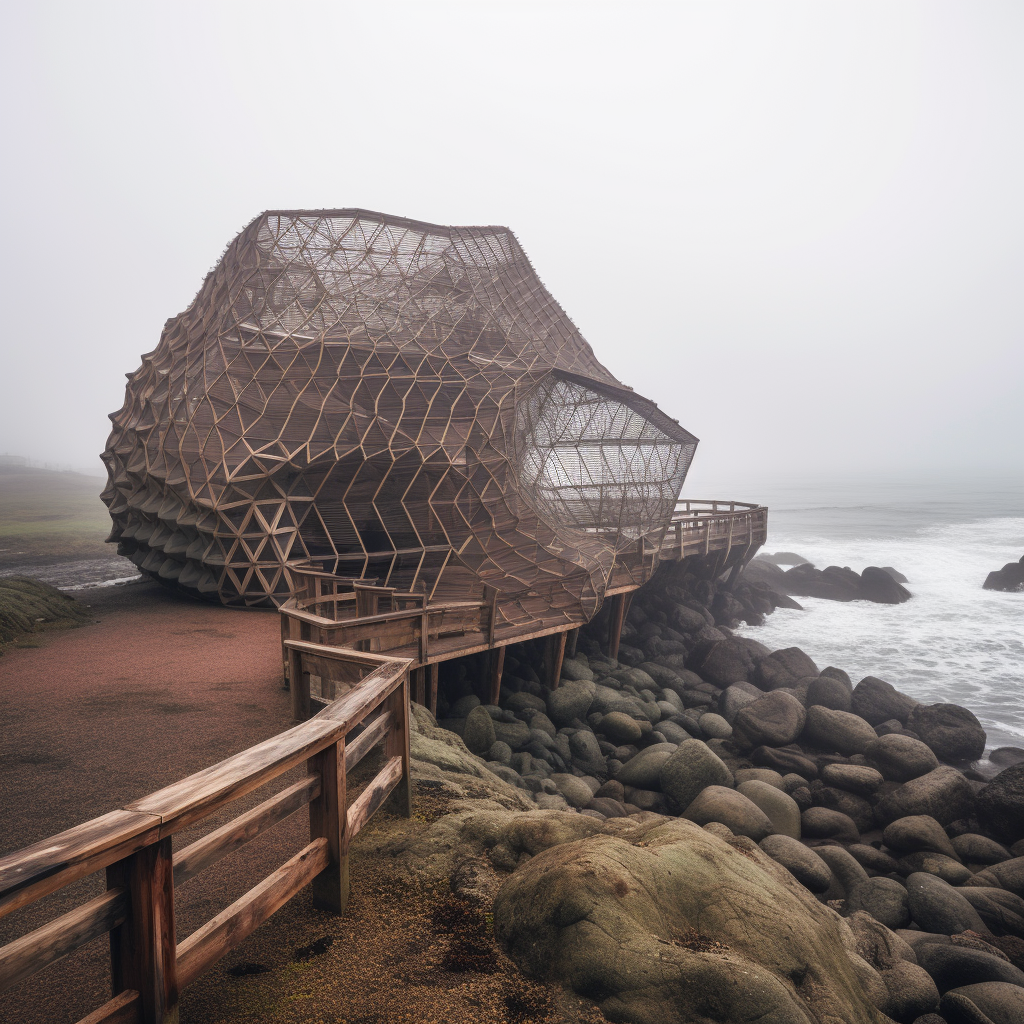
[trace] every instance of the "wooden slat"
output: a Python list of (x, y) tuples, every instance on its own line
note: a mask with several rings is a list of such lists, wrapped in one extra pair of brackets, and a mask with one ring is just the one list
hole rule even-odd
[(367, 725), (363, 732), (350, 741), (346, 741), (345, 758), (345, 765), (347, 770), (352, 770), (369, 751), (374, 746), (394, 727), (396, 719), (394, 712), (388, 711), (380, 715)]
[(394, 756), (387, 762), (382, 770), (364, 790), (348, 809), (347, 818), (349, 842), (353, 838), (402, 779), (403, 775), (403, 760), (401, 756)]
[(145, 846), (159, 835), (160, 818), (151, 814), (127, 810), (116, 810), (0, 858), (0, 917), (32, 902), (37, 899), (110, 864)]
[(325, 868), (328, 862), (328, 839), (321, 837), (312, 842), (262, 882), (179, 944), (177, 962), (179, 986), (183, 988), (192, 982), (263, 923)]
[(134, 990), (126, 990), (107, 1002), (78, 1022), (78, 1024), (140, 1024), (141, 1002), (139, 993)]
[(174, 886), (178, 887), (228, 854), (240, 848), (317, 797), (320, 791), (320, 776), (314, 775), (299, 781), (185, 848), (174, 855)]
[(34, 974), (124, 921), (128, 903), (126, 892), (119, 888), (111, 890), (68, 913), (0, 948), (0, 992)]
[(368, 652), (362, 652), (329, 645), (290, 639), (284, 642), (286, 647), (301, 653), (323, 657), (327, 659), (375, 668), (385, 665), (400, 664), (407, 660), (383, 654)]

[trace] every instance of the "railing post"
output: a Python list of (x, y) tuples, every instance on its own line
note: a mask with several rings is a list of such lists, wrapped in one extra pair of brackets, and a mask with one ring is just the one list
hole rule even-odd
[(429, 652), (429, 614), (425, 609), (420, 617), (419, 654), (418, 660), (424, 665), (427, 663)]
[(349, 878), (346, 797), (345, 741), (343, 737), (306, 761), (309, 774), (319, 773), (321, 780), (320, 795), (309, 804), (310, 839), (327, 838), (329, 862), (327, 867), (313, 879), (312, 892), (314, 902), (323, 909), (339, 914), (345, 911), (349, 894)]
[(392, 710), (395, 714), (395, 725), (388, 733), (384, 743), (385, 760), (401, 755), (403, 775), (392, 794), (397, 811), (406, 817), (412, 817), (412, 792), (410, 770), (409, 695), (409, 671), (405, 670), (401, 684), (384, 703), (383, 711)]
[(107, 889), (121, 887), (129, 894), (129, 909), (126, 921), (110, 932), (110, 943), (113, 995), (133, 989), (140, 993), (140, 1024), (178, 1024), (178, 991), (173, 897), (173, 870), (171, 838), (167, 837), (106, 868)]
[(487, 640), (489, 646), (493, 646), (496, 622), (497, 602), (498, 589), (485, 584), (483, 590), (483, 604), (489, 609), (489, 614), (486, 632)]
[(310, 717), (310, 680), (309, 673), (302, 670), (302, 657), (300, 653), (294, 650), (289, 650), (289, 671), (292, 717), (298, 721), (304, 721)]

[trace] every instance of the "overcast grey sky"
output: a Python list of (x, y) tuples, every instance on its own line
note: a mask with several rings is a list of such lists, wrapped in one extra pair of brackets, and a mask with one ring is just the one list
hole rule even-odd
[(124, 378), (156, 344), (164, 321), (186, 307), (230, 239), (262, 209), (360, 206), (438, 223), (509, 225), (542, 277), (608, 367), (702, 438), (692, 480), (731, 482), (737, 499), (763, 475), (995, 472), (1024, 477), (1024, 59), (1024, 4), (1012, 2), (678, 2), (247, 3), (7, 4), (3, 16), (2, 296), (0, 450), (98, 470), (110, 413), (123, 403)]

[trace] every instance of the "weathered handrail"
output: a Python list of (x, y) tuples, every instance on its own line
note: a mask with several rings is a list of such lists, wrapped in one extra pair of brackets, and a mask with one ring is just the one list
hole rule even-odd
[[(0, 858), (0, 918), (95, 871), (106, 869), (107, 893), (0, 948), (0, 992), (104, 933), (109, 931), (114, 997), (87, 1018), (90, 1024), (116, 1020), (152, 1024), (174, 1020), (179, 991), (234, 947), (310, 882), (317, 903), (342, 913), (348, 898), (348, 851), (351, 840), (391, 792), (398, 791), (403, 813), (411, 814), (409, 763), (409, 661), (333, 649), (314, 652), (319, 663), (328, 659), (355, 672), (370, 671), (359, 683), (308, 721), (120, 809)], [(174, 941), (174, 889), (302, 807), (309, 806), (310, 842), (270, 876), (181, 942)], [(170, 837), (305, 761), (308, 776), (173, 855)], [(351, 804), (347, 806), (346, 774), (379, 742), (384, 742), (384, 767)], [(299, 646), (292, 652), (300, 679), (307, 653)], [(347, 738), (359, 725), (364, 727), (348, 744)]]
[[(299, 641), (363, 651), (394, 652), (415, 659), (417, 693), (424, 686), (421, 669), (454, 655), (489, 649), (511, 641), (550, 633), (553, 629), (527, 625), (512, 632), (512, 623), (499, 620), (498, 593), (487, 586), (482, 600), (430, 604), (422, 594), (402, 594), (389, 587), (365, 585), (363, 581), (338, 578), (300, 563), (290, 567), (296, 586), (295, 595), (281, 606), (282, 645), (286, 681), (294, 678), (288, 666), (287, 642)], [(611, 596), (631, 590), (649, 578), (658, 562), (717, 553), (725, 566), (734, 548), (743, 548), (743, 559), (767, 538), (767, 509), (752, 503), (697, 499), (678, 500), (671, 522), (658, 543), (640, 539), (634, 547), (615, 554), (615, 584), (608, 589)], [(387, 611), (379, 609), (375, 595), (391, 606)], [(465, 636), (456, 653), (450, 640)], [(495, 638), (500, 621), (503, 634)], [(438, 645), (445, 638), (450, 643)]]

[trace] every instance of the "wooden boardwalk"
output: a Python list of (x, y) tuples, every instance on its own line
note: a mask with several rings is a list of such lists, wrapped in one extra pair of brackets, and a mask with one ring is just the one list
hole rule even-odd
[[(506, 594), (485, 585), (455, 601), (436, 600), (429, 596), (340, 578), (311, 568), (297, 567), (292, 569), (298, 593), (281, 607), (282, 641), (285, 677), (292, 689), (293, 713), (299, 720), (338, 696), (354, 683), (349, 666), (331, 657), (333, 651), (363, 652), (412, 661), (414, 700), (436, 709), (438, 664), (455, 658), (487, 651), (494, 652), (490, 660), (490, 697), (497, 703), (506, 646), (543, 637), (550, 637), (545, 657), (551, 685), (556, 687), (567, 642), (573, 650), (577, 628), (585, 624), (575, 603), (560, 607), (557, 600), (562, 588), (553, 585), (548, 594), (535, 589), (523, 594)], [(605, 597), (609, 605), (609, 652), (614, 657), (630, 595), (647, 581), (661, 562), (700, 561), (705, 572), (715, 576), (744, 565), (767, 539), (767, 508), (738, 502), (688, 500), (679, 502), (671, 522), (657, 546), (641, 539), (634, 548), (616, 556)]]

